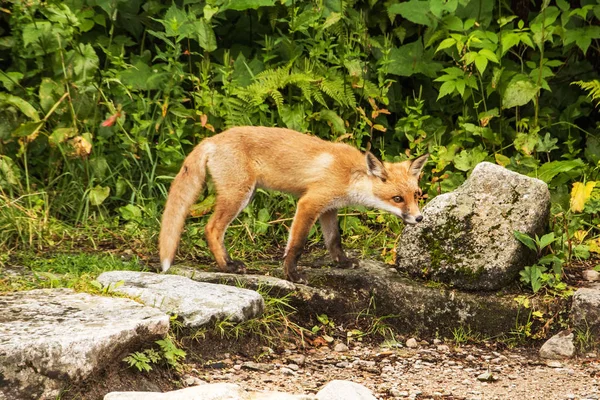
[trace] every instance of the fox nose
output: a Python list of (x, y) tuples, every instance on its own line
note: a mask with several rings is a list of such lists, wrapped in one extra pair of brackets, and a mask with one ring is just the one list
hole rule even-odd
[(421, 215), (419, 215), (419, 216), (415, 218), (416, 222), (421, 222), (423, 220), (423, 216)]

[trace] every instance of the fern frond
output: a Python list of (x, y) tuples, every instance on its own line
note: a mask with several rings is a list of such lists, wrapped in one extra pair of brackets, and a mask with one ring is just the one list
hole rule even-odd
[(591, 101), (597, 101), (596, 106), (600, 106), (600, 80), (593, 80), (588, 82), (582, 81), (577, 81), (570, 84), (576, 84), (584, 90), (588, 92), (588, 96), (593, 100)]
[(329, 78), (323, 79), (320, 86), (321, 90), (334, 100), (336, 102), (341, 105), (350, 107), (354, 108), (356, 105), (356, 100), (353, 93), (351, 89), (345, 85), (344, 80), (340, 77), (334, 76), (330, 76)]

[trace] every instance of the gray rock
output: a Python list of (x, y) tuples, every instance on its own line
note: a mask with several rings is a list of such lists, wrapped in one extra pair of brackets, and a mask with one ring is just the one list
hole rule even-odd
[(587, 288), (581, 288), (576, 291), (572, 298), (572, 305), (570, 313), (570, 317), (574, 327), (576, 327), (584, 331), (589, 330), (595, 334), (600, 336), (600, 284), (596, 283)]
[[(372, 306), (373, 300), (377, 306), (376, 311), (377, 316), (395, 315), (385, 321), (403, 334), (415, 333), (451, 335), (455, 328), (468, 326), (475, 332), (491, 336), (502, 335), (514, 328), (515, 321), (525, 324), (527, 320), (527, 314), (519, 311), (519, 305), (514, 301), (515, 293), (500, 294), (494, 293), (467, 293), (442, 287), (434, 287), (401, 275), (387, 264), (368, 260), (360, 260), (360, 268), (352, 269), (330, 268), (306, 268), (304, 271), (312, 288), (305, 285), (296, 285), (297, 288), (310, 288), (312, 295), (307, 292), (307, 297), (290, 294), (290, 302), (300, 318), (314, 318), (315, 312), (324, 313), (335, 320), (345, 321), (352, 315), (360, 313)], [(234, 286), (236, 277), (245, 285), (247, 275), (222, 274), (229, 277), (221, 281)], [(205, 274), (198, 274), (193, 279), (200, 279)], [(214, 275), (209, 275), (207, 279), (214, 279)], [(354, 346), (359, 346), (361, 342), (355, 342)]]
[(212, 320), (228, 319), (235, 322), (240, 322), (260, 315), (264, 308), (264, 302), (260, 294), (251, 290), (223, 285), (197, 282), (182, 276), (174, 275), (166, 275), (147, 272), (123, 271), (112, 271), (101, 274), (97, 280), (105, 286), (111, 285), (112, 291), (137, 298), (146, 305), (156, 307), (168, 313), (176, 314), (183, 319), (184, 325), (190, 327), (198, 327), (206, 324)]
[(423, 221), (417, 225), (406, 226), (400, 240), (397, 255), (397, 268), (412, 275), (448, 283), (458, 288), (473, 290), (495, 290), (503, 287), (515, 280), (520, 270), (535, 260), (535, 255), (514, 237), (515, 230), (531, 235), (542, 233), (549, 215), (550, 197), (547, 185), (542, 181), (513, 172), (494, 164), (484, 162), (477, 165), (466, 182), (453, 192), (437, 196), (423, 208)]
[(335, 380), (328, 383), (318, 392), (316, 396), (318, 400), (376, 400), (376, 398), (369, 389), (362, 385), (350, 381), (340, 380)]
[(129, 299), (104, 297), (75, 292), (69, 289), (43, 289), (6, 294), (0, 297), (0, 376), (2, 380), (0, 387), (0, 399), (40, 399), (55, 398), (63, 386), (80, 381), (111, 363), (120, 361), (123, 354), (135, 350), (140, 344), (155, 340), (165, 335), (169, 328), (169, 316), (155, 309)]
[(545, 342), (540, 349), (539, 353), (540, 357), (547, 359), (558, 360), (571, 357), (575, 354), (574, 335), (571, 331), (561, 331)]
[(584, 270), (582, 273), (583, 278), (587, 281), (590, 282), (597, 282), (599, 279), (600, 281), (600, 274), (598, 271), (594, 270)]
[(146, 392), (113, 392), (104, 396), (104, 400), (316, 400), (315, 396), (295, 395), (278, 392), (247, 392), (235, 384), (227, 383), (216, 383), (196, 386), (174, 391), (164, 393)]
[(417, 348), (419, 346), (418, 343), (415, 338), (409, 338), (406, 342), (406, 347), (411, 348)]

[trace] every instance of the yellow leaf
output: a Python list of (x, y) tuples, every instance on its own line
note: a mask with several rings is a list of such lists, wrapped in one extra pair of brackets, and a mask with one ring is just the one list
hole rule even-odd
[(510, 164), (510, 158), (501, 154), (495, 154), (495, 159), (497, 164), (501, 166), (505, 167)]
[(586, 201), (590, 197), (591, 193), (595, 186), (596, 182), (595, 181), (591, 181), (584, 184), (581, 182), (575, 182), (571, 192), (570, 207), (573, 212), (582, 212)]
[(596, 238), (588, 241), (586, 243), (589, 247), (589, 251), (592, 252), (599, 254), (600, 254), (600, 238)]
[(587, 235), (587, 231), (583, 230), (577, 230), (579, 231), (575, 231), (573, 236), (578, 242), (582, 242), (586, 236)]

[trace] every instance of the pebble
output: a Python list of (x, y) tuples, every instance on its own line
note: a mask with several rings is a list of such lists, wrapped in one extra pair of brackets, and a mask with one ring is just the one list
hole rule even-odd
[(582, 273), (582, 277), (589, 282), (595, 282), (599, 280), (600, 280), (600, 274), (598, 271), (592, 270), (584, 270)]
[(409, 348), (416, 348), (418, 347), (418, 343), (416, 339), (415, 338), (411, 338), (406, 341), (406, 346)]
[(477, 376), (477, 379), (482, 382), (493, 382), (498, 380), (498, 378), (488, 371)]
[(284, 375), (293, 376), (297, 375), (297, 373), (291, 369), (286, 367), (281, 367), (279, 371)]
[(562, 368), (562, 363), (558, 362), (560, 361), (552, 360), (547, 360), (546, 363), (547, 366), (551, 368)]
[(342, 343), (339, 343), (335, 345), (334, 350), (336, 352), (348, 352), (349, 350), (348, 346), (346, 344)]
[(207, 383), (206, 382), (194, 376), (188, 375), (187, 375), (183, 377), (183, 382), (187, 387), (191, 386), (195, 386), (203, 384)]
[(306, 356), (305, 356), (302, 354), (296, 354), (298, 355), (294, 355), (287, 357), (287, 360), (294, 364), (299, 365), (297, 366), (302, 366), (305, 364), (306, 360)]
[(258, 363), (250, 361), (249, 361), (242, 363), (241, 367), (246, 369), (258, 371), (262, 371), (264, 372), (272, 370), (273, 368), (271, 365)]
[(294, 371), (298, 371), (300, 367), (296, 364), (291, 363), (293, 364), (288, 364), (287, 367), (288, 368)]
[(410, 395), (408, 391), (402, 391), (396, 388), (391, 388), (389, 391), (390, 395), (395, 396), (393, 397), (400, 398), (407, 397)]

